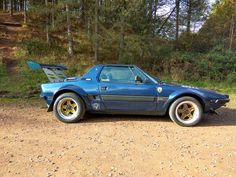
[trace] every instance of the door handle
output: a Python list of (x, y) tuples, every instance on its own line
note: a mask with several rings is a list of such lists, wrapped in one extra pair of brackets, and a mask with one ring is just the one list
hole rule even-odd
[(102, 85), (101, 90), (104, 91), (108, 90), (108, 87), (107, 86), (103, 86)]

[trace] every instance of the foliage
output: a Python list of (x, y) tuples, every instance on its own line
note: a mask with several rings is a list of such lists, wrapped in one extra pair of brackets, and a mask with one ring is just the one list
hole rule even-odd
[[(235, 35), (231, 34), (235, 31), (235, 27), (231, 30), (233, 25), (236, 20), (236, 4), (234, 0), (223, 0), (217, 1), (210, 12), (208, 0), (186, 0), (180, 1), (180, 10), (178, 19), (177, 20), (176, 4), (176, 0), (128, 0), (99, 0), (98, 5), (96, 0), (79, 0), (45, 1), (38, 0), (34, 1), (28, 1), (29, 5), (27, 14), (28, 21), (27, 28), (30, 32), (13, 56), (19, 58), (25, 63), (20, 63), (17, 87), (25, 92), (34, 89), (39, 89), (39, 84), (48, 80), (40, 73), (35, 73), (28, 70), (25, 65), (26, 58), (32, 58), (42, 63), (58, 63), (66, 65), (70, 70), (66, 73), (70, 76), (81, 75), (84, 73), (93, 65), (97, 63), (118, 63), (135, 64), (155, 75), (177, 81), (184, 81), (198, 85), (200, 81), (204, 82), (204, 86), (208, 87), (207, 81), (217, 83), (222, 82), (229, 84), (236, 83), (236, 44)], [(74, 55), (69, 55), (67, 50), (69, 41), (68, 33), (72, 36)], [(98, 45), (98, 61), (94, 61), (95, 46)], [(6, 81), (1, 86), (11, 89), (10, 85), (11, 81)], [(229, 47), (230, 37), (232, 40), (232, 48)], [(1, 72), (5, 70), (3, 65), (0, 65)], [(7, 78), (7, 76), (0, 75), (0, 79)], [(176, 26), (177, 21), (179, 24), (179, 32)], [(69, 5), (69, 11), (66, 11), (66, 5)], [(96, 25), (98, 26), (98, 31), (94, 30)], [(94, 11), (98, 7), (98, 14)], [(68, 26), (72, 28), (68, 32)], [(51, 40), (47, 41), (47, 35)]]

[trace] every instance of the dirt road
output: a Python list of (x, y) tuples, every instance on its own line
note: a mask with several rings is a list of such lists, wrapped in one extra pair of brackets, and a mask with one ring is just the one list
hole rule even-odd
[(23, 35), (26, 31), (21, 25), (22, 18), (20, 15), (16, 15), (12, 17), (11, 18), (8, 14), (0, 13), (0, 58), (2, 58), (2, 62), (6, 65), (9, 77), (15, 74), (16, 73), (17, 59), (14, 58), (13, 55), (14, 50), (16, 50), (17, 45), (20, 44), (24, 35)]
[(207, 115), (204, 120), (199, 126), (192, 128), (187, 128), (181, 127), (171, 122), (168, 117), (132, 116), (87, 115), (87, 119), (80, 123), (74, 124), (65, 124), (57, 121), (52, 113), (47, 113), (40, 103), (28, 105), (24, 101), (21, 105), (9, 103), (5, 104), (1, 103), (0, 108), (0, 176), (77, 176), (81, 177), (92, 176), (125, 176), (129, 177), (176, 176), (216, 176), (225, 177), (236, 176), (236, 119), (235, 102), (230, 102), (229, 107), (220, 109), (220, 116), (215, 115), (211, 116)]

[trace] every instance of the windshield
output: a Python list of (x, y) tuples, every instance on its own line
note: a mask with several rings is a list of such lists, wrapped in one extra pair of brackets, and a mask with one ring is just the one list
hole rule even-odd
[(150, 80), (157, 84), (158, 83), (162, 82), (161, 81), (159, 78), (152, 75), (148, 74), (139, 68), (137, 66), (137, 69), (144, 73)]

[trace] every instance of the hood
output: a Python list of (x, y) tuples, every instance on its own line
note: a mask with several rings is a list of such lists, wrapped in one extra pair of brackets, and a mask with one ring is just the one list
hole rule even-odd
[(187, 89), (185, 90), (196, 92), (194, 93), (199, 93), (208, 97), (215, 98), (224, 98), (225, 96), (225, 95), (215, 91), (203, 88), (195, 87), (193, 86), (183, 85), (175, 83), (162, 82), (161, 85), (170, 87), (174, 90), (183, 90)]

